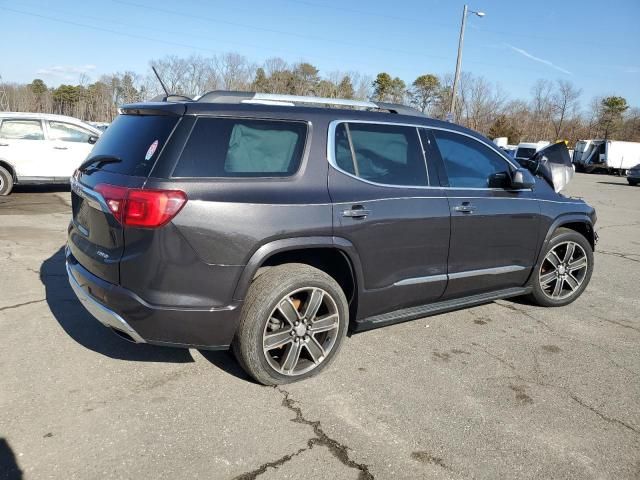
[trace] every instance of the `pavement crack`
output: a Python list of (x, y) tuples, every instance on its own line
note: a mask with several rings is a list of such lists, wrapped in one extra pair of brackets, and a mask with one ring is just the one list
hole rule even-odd
[(307, 450), (312, 447), (305, 447), (307, 448), (302, 448), (292, 454), (288, 454), (274, 461), (265, 463), (261, 465), (256, 469), (249, 472), (243, 473), (233, 478), (233, 480), (253, 480), (266, 472), (268, 468), (278, 469), (278, 468), (303, 452)]
[(11, 305), (3, 307), (0, 308), (0, 311), (2, 311), (19, 308), (20, 307), (37, 303), (40, 303), (46, 301), (46, 299), (41, 299), (39, 300), (35, 300), (27, 302)]
[(614, 256), (635, 262), (640, 263), (640, 259), (636, 258), (631, 258), (632, 255), (637, 256), (638, 254), (629, 253), (617, 252), (601, 250), (596, 250), (596, 253), (598, 253), (606, 255)]
[(589, 405), (579, 398), (572, 393), (569, 393), (570, 398), (583, 407), (591, 411), (602, 419), (610, 423), (619, 425), (624, 427), (632, 431), (637, 434), (640, 434), (640, 430), (632, 426), (625, 422), (615, 418), (610, 417), (604, 414), (595, 408)]
[(328, 436), (323, 430), (320, 421), (313, 421), (306, 419), (300, 407), (296, 406), (296, 401), (292, 399), (289, 392), (279, 387), (275, 389), (283, 395), (282, 406), (290, 410), (295, 414), (295, 418), (290, 421), (311, 426), (316, 436), (307, 441), (307, 449), (311, 449), (315, 445), (321, 445), (327, 447), (334, 457), (347, 467), (359, 470), (359, 480), (373, 480), (374, 476), (370, 471), (368, 465), (355, 462), (349, 455), (349, 447)]

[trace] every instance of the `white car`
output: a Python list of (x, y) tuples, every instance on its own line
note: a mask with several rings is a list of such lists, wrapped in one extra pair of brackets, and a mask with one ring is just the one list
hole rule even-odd
[(0, 112), (0, 195), (8, 195), (15, 184), (67, 183), (77, 167), (82, 163), (92, 149), (102, 132), (94, 127), (75, 118), (66, 116), (49, 114)]

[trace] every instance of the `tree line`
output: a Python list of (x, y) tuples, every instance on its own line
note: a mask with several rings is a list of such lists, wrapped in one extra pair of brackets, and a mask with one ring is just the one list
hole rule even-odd
[[(211, 90), (236, 90), (381, 101), (410, 105), (434, 118), (445, 119), (449, 109), (453, 79), (451, 74), (439, 75), (427, 72), (409, 83), (384, 71), (373, 77), (354, 71), (336, 71), (321, 75), (318, 68), (307, 62), (289, 63), (280, 58), (269, 58), (260, 65), (235, 52), (210, 57), (194, 55), (186, 57), (169, 56), (150, 62), (156, 68), (170, 92), (192, 97)], [(582, 90), (567, 80), (536, 80), (527, 99), (513, 99), (497, 84), (469, 72), (463, 72), (460, 79), (459, 94), (454, 115), (455, 121), (491, 137), (507, 137), (512, 145), (521, 141), (568, 140), (571, 144), (582, 138), (607, 138), (640, 142), (640, 109), (630, 107), (625, 98), (618, 96), (596, 97), (583, 109)], [(150, 70), (145, 74), (128, 71), (102, 76), (92, 84), (86, 76), (81, 76), (76, 85), (64, 84), (54, 88), (48, 86), (39, 78), (28, 84), (4, 83), (10, 111), (33, 111), (69, 115), (89, 121), (110, 121), (116, 116), (118, 105), (150, 99), (162, 93), (159, 83)]]

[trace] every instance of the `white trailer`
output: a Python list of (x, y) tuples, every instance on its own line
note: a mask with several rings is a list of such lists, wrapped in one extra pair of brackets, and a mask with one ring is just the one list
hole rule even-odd
[(592, 172), (598, 169), (604, 169), (611, 173), (625, 174), (627, 170), (640, 163), (640, 143), (636, 142), (631, 142), (597, 139), (581, 140), (577, 142), (573, 157), (573, 162), (578, 170)]

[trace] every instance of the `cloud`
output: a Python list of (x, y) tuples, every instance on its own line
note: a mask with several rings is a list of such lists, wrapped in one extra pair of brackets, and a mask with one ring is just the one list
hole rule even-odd
[(540, 58), (533, 55), (523, 49), (513, 46), (509, 44), (504, 44), (509, 48), (514, 51), (530, 59), (548, 66), (568, 75), (573, 75), (571, 72), (552, 63), (551, 61)]
[(77, 79), (78, 76), (82, 74), (88, 74), (97, 68), (95, 65), (89, 64), (84, 65), (75, 66), (67, 65), (57, 65), (37, 70), (36, 74), (40, 75), (56, 77), (66, 80), (72, 80)]

